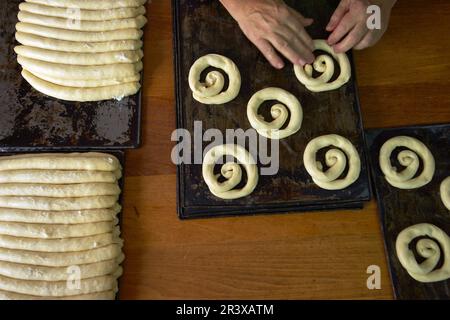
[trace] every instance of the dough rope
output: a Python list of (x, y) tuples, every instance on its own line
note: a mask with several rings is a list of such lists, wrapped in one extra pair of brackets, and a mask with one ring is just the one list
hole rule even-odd
[(18, 18), (20, 22), (62, 29), (95, 32), (100, 32), (124, 29), (141, 29), (147, 23), (147, 19), (142, 15), (135, 18), (130, 18), (117, 20), (97, 21), (91, 21), (73, 20), (74, 24), (70, 19), (65, 18), (53, 17), (45, 15), (40, 15), (24, 11), (18, 12)]
[[(324, 51), (331, 55), (338, 62), (340, 69), (340, 73), (337, 79), (329, 83), (334, 74), (335, 68), (333, 59), (327, 55), (319, 55), (315, 60), (312, 66), (308, 64), (303, 67), (298, 65), (294, 65), (294, 71), (297, 78), (301, 83), (305, 85), (307, 89), (313, 92), (318, 92), (334, 90), (339, 88), (349, 81), (351, 74), (351, 69), (349, 59), (345, 53), (336, 54), (332, 48), (327, 44), (325, 40), (320, 39), (318, 40), (314, 40), (314, 49)], [(313, 69), (322, 74), (318, 77), (313, 79)]]
[(61, 29), (20, 22), (16, 24), (16, 30), (20, 32), (32, 34), (39, 36), (60, 40), (79, 42), (102, 42), (118, 40), (140, 40), (144, 32), (142, 30), (134, 29), (124, 29), (101, 32), (95, 32), (81, 31)]
[(121, 100), (125, 97), (133, 95), (138, 92), (141, 86), (139, 82), (130, 82), (117, 85), (108, 86), (93, 88), (81, 88), (61, 86), (41, 79), (35, 76), (26, 70), (22, 70), (22, 75), (27, 82), (35, 89), (40, 92), (51, 97), (63, 100), (70, 101), (84, 102), (108, 100), (112, 99)]
[[(424, 223), (411, 226), (403, 230), (398, 236), (396, 242), (396, 250), (398, 258), (401, 264), (407, 271), (411, 277), (420, 282), (433, 282), (442, 281), (450, 278), (450, 237), (441, 229), (431, 224)], [(416, 245), (417, 253), (425, 260), (419, 264), (416, 259), (414, 253), (409, 247), (410, 243), (416, 238), (425, 236), (430, 237), (418, 240)], [(436, 270), (442, 255), (444, 259), (443, 266)]]
[(128, 77), (131, 77), (138, 73), (142, 70), (143, 66), (142, 62), (140, 61), (136, 63), (114, 64), (81, 66), (77, 65), (68, 65), (56, 63), (52, 63), (23, 57), (19, 55), (17, 58), (18, 63), (26, 70), (27, 70), (31, 73), (43, 74), (48, 76), (62, 79), (81, 80), (89, 80), (112, 79)]
[(13, 196), (1, 197), (0, 195), (0, 208), (8, 208), (43, 211), (70, 211), (81, 210), (104, 209), (113, 207), (116, 203), (118, 199), (118, 196), (99, 196), (76, 198), (62, 198), (40, 197), (21, 197)]
[[(223, 104), (231, 101), (236, 98), (239, 93), (241, 85), (241, 75), (236, 65), (229, 58), (215, 54), (209, 54), (199, 58), (192, 66), (189, 73), (189, 85), (193, 93), (193, 98), (198, 101), (205, 104)], [(207, 74), (204, 83), (200, 82), (201, 73), (209, 67), (214, 67), (223, 70), (228, 76), (229, 82), (227, 90), (223, 91), (225, 83), (225, 77), (218, 71), (212, 71)]]
[(27, 2), (39, 4), (49, 6), (67, 8), (75, 8), (93, 10), (103, 10), (119, 8), (130, 7), (137, 7), (145, 4), (147, 0), (104, 0), (100, 1), (96, 0), (63, 0), (65, 1), (57, 0), (26, 0)]
[(122, 245), (124, 241), (119, 238), (120, 234), (119, 228), (117, 228), (112, 232), (104, 233), (95, 235), (70, 238), (44, 239), (4, 235), (0, 235), (0, 247), (8, 249), (25, 250), (41, 252), (64, 252), (83, 251), (98, 248), (115, 243)]
[[(261, 90), (255, 93), (248, 102), (247, 109), (247, 116), (252, 127), (262, 136), (272, 139), (281, 139), (296, 133), (301, 127), (303, 116), (302, 106), (296, 97), (283, 89), (270, 87)], [(268, 101), (269, 100), (276, 100), (282, 102), (282, 104), (274, 104), (271, 108), (270, 112), (273, 119), (271, 122), (266, 122), (263, 116), (258, 114), (258, 110), (264, 101)], [(290, 111), (290, 119), (286, 128), (281, 129), (285, 124), (289, 116)]]
[(12, 292), (0, 290), (0, 300), (114, 300), (115, 298), (116, 292), (112, 290), (110, 291), (106, 291), (88, 294), (62, 297), (39, 296), (19, 294), (19, 293)]
[[(239, 145), (229, 144), (217, 146), (212, 148), (207, 152), (203, 161), (202, 171), (204, 179), (210, 190), (215, 196), (224, 199), (235, 199), (247, 196), (253, 192), (258, 182), (258, 171), (255, 159), (252, 156), (248, 151)], [(214, 174), (214, 168), (217, 162), (222, 159), (223, 156), (232, 156), (239, 161), (237, 162), (228, 162), (222, 165), (221, 170), (221, 174)], [(241, 165), (244, 167), (247, 175), (247, 181), (244, 187), (240, 189), (233, 189), (242, 182), (242, 172)], [(224, 182), (219, 182), (218, 180), (221, 175), (226, 179)]]
[(0, 289), (2, 290), (14, 292), (22, 294), (41, 296), (66, 296), (87, 294), (112, 290), (115, 290), (117, 286), (117, 279), (122, 273), (122, 269), (120, 266), (115, 274), (85, 279), (80, 279), (80, 288), (72, 288), (67, 285), (67, 281), (57, 281), (53, 282), (41, 281), (31, 281), (19, 279), (14, 279), (6, 277), (0, 276)]
[(90, 65), (99, 65), (100, 60), (104, 64), (133, 63), (140, 62), (143, 57), (143, 50), (127, 50), (107, 52), (91, 53), (66, 52), (62, 51), (50, 50), (23, 45), (14, 47), (14, 49), (17, 55), (27, 58), (53, 63), (87, 66)]
[(38, 78), (47, 82), (64, 87), (83, 88), (92, 88), (107, 87), (129, 83), (135, 82), (139, 82), (141, 78), (140, 74), (138, 73), (133, 76), (125, 78), (108, 79), (104, 79), (94, 80), (96, 79), (85, 80), (65, 79), (57, 78), (42, 74), (38, 73), (31, 73)]
[(28, 154), (22, 154), (10, 156), (4, 156), (0, 157), (0, 171), (28, 169), (55, 170), (77, 170), (110, 171), (115, 172), (122, 169), (120, 162), (115, 156), (108, 154), (93, 152), (86, 153), (50, 153)]
[(69, 225), (63, 224), (40, 224), (16, 222), (0, 222), (0, 235), (6, 235), (8, 236), (41, 239), (54, 239), (77, 238), (107, 233), (112, 231), (114, 227), (113, 222), (98, 222), (86, 224), (73, 224)]
[(43, 197), (66, 198), (88, 197), (93, 196), (104, 196), (119, 195), (121, 191), (117, 183), (96, 183), (72, 184), (41, 184), (43, 183), (32, 184), (14, 183), (0, 184), (0, 196), (30, 196)]
[(449, 210), (450, 210), (450, 177), (447, 177), (447, 178), (443, 180), (440, 186), (440, 193), (441, 199), (445, 207)]
[[(0, 261), (0, 275), (7, 277), (16, 279), (44, 281), (65, 281), (71, 275), (67, 271), (68, 267), (50, 267), (29, 265)], [(111, 274), (117, 271), (121, 260), (117, 259), (113, 259), (96, 263), (81, 265), (77, 265), (80, 269), (80, 273), (81, 279), (85, 279), (100, 276)]]
[[(338, 190), (346, 188), (355, 182), (359, 177), (361, 169), (361, 161), (357, 150), (349, 140), (339, 135), (331, 134), (318, 137), (310, 141), (306, 147), (304, 152), (303, 159), (306, 170), (311, 176), (314, 182), (321, 188), (329, 190)], [(325, 163), (329, 168), (323, 172), (323, 167), (321, 162), (316, 160), (317, 153), (320, 149), (333, 146), (340, 149), (332, 148), (325, 153)], [(348, 162), (348, 170), (347, 174), (344, 178), (339, 179), (347, 167)]]
[(108, 221), (114, 221), (117, 219), (117, 215), (121, 210), (121, 206), (115, 203), (114, 207), (106, 209), (81, 210), (73, 211), (43, 211), (7, 208), (0, 208), (0, 221), (7, 222), (20, 222), (42, 224), (64, 224), (68, 225), (73, 224), (78, 224)]
[[(433, 177), (435, 169), (435, 161), (433, 156), (429, 149), (420, 141), (414, 138), (406, 136), (397, 136), (386, 141), (380, 150), (379, 159), (381, 169), (386, 179), (390, 185), (402, 189), (413, 189), (421, 187), (429, 183)], [(390, 157), (393, 151), (399, 147), (405, 147), (409, 149), (399, 152), (397, 158), (400, 164), (406, 168), (399, 172), (396, 168), (391, 165)], [(418, 171), (420, 162), (419, 157), (422, 159), (423, 165), (423, 171), (416, 177), (415, 177)]]
[(121, 249), (121, 245), (117, 244), (111, 244), (106, 246), (85, 251), (65, 252), (39, 252), (24, 250), (17, 250), (0, 248), (0, 261), (33, 265), (52, 267), (65, 267), (74, 265), (95, 263), (98, 262), (115, 259), (122, 255)]
[(121, 178), (121, 170), (111, 171), (80, 171), (72, 170), (74, 171), (66, 170), (28, 170), (20, 170), (0, 171), (0, 184), (9, 183), (28, 183), (51, 184), (74, 184), (99, 182), (108, 183), (114, 183)]
[(24, 45), (37, 48), (50, 50), (71, 52), (76, 53), (105, 53), (132, 50), (137, 50), (142, 48), (143, 44), (142, 40), (123, 40), (104, 42), (78, 42), (53, 39), (21, 32), (16, 32), (15, 37), (18, 42)]
[[(58, 17), (69, 19), (75, 19), (83, 21), (106, 21), (110, 20), (131, 18), (145, 14), (146, 10), (144, 6), (120, 8), (104, 10), (87, 10), (81, 9), (75, 13), (71, 10), (67, 10), (67, 8), (51, 7), (35, 3), (26, 2), (22, 2), (19, 6), (20, 11), (28, 12), (47, 16)], [(95, 1), (97, 6), (104, 1)]]

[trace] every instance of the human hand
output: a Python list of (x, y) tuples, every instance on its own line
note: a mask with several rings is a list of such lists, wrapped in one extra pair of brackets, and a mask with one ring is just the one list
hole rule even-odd
[(294, 64), (303, 65), (308, 64), (313, 62), (314, 58), (313, 52), (314, 48), (312, 40), (304, 28), (313, 23), (313, 20), (304, 17), (297, 11), (289, 7), (281, 0), (222, 0), (220, 1), (238, 23), (242, 31), (253, 44), (258, 48), (273, 67), (280, 69), (284, 67), (284, 63), (278, 53), (281, 54)]
[[(327, 41), (333, 48), (336, 53), (340, 53), (345, 52), (353, 48), (359, 50), (372, 46), (379, 41), (387, 29), (392, 8), (397, 0), (341, 0), (341, 1), (331, 18), (326, 28), (331, 33)], [(381, 10), (381, 29), (376, 29), (370, 30), (367, 26), (367, 20), (369, 16), (367, 12), (368, 5), (378, 5)]]

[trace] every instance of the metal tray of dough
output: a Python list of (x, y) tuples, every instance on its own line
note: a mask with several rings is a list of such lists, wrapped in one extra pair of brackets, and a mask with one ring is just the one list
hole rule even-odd
[(119, 101), (112, 100), (86, 103), (68, 102), (48, 97), (33, 89), (20, 75), (21, 68), (17, 61), (16, 55), (13, 49), (17, 44), (14, 34), (17, 21), (18, 6), (23, 0), (0, 1), (0, 148), (1, 152), (20, 149), (24, 151), (48, 148), (63, 149), (113, 149), (136, 148), (140, 146), (141, 101), (141, 90), (135, 95), (127, 97)]
[[(122, 211), (118, 213), (117, 218), (118, 216), (119, 224), (120, 228), (122, 228), (123, 217), (123, 200), (124, 196), (125, 176), (124, 177), (125, 171), (125, 165), (126, 161), (125, 152), (120, 150), (107, 150), (109, 149), (101, 150), (84, 150), (74, 149), (70, 150), (70, 149), (58, 152), (53, 149), (44, 149), (38, 151), (24, 152), (20, 150), (13, 151), (7, 152), (0, 152), (0, 157), (5, 156), (21, 154), (38, 153), (64, 153), (81, 152), (79, 153), (88, 152), (100, 152), (113, 155), (118, 159), (121, 164), (123, 169), (122, 174), (122, 178), (118, 181), (120, 189), (122, 191), (119, 197), (118, 202), (122, 207)], [(120, 282), (122, 278), (121, 276), (118, 280), (119, 290), (116, 294), (116, 300), (119, 299), (120, 291)], [(124, 265), (122, 262), (122, 266), (124, 269)]]
[[(450, 299), (450, 280), (432, 283), (422, 283), (413, 279), (401, 265), (396, 255), (395, 244), (397, 235), (404, 229), (412, 225), (420, 223), (430, 223), (435, 225), (450, 234), (450, 213), (444, 206), (440, 198), (439, 191), (440, 184), (450, 173), (450, 124), (443, 125), (417, 126), (398, 128), (366, 130), (366, 136), (370, 158), (372, 178), (380, 212), (380, 217), (393, 287), (396, 299)], [(436, 163), (436, 170), (432, 181), (421, 188), (410, 190), (404, 190), (393, 187), (385, 179), (379, 165), (379, 151), (384, 142), (391, 138), (400, 135), (410, 136), (420, 140), (427, 146), (433, 155)], [(396, 153), (402, 149), (398, 148), (397, 152), (393, 153), (391, 160), (393, 165), (400, 167), (396, 159)]]
[[(259, 52), (244, 36), (235, 22), (218, 1), (203, 1), (182, 0), (173, 2), (174, 46), (177, 127), (186, 129), (192, 134), (195, 119), (202, 121), (203, 129), (216, 128), (223, 132), (228, 128), (241, 128), (245, 130), (251, 128), (246, 116), (246, 105), (252, 94), (261, 89), (271, 86), (280, 87), (289, 91), (298, 97), (303, 106), (304, 118), (301, 130), (296, 134), (281, 141), (280, 148), (280, 170), (276, 176), (261, 176), (257, 187), (252, 194), (244, 198), (233, 200), (222, 200), (212, 195), (202, 177), (201, 165), (178, 165), (177, 170), (178, 213), (180, 218), (185, 218), (277, 212), (332, 209), (348, 207), (362, 207), (363, 202), (370, 199), (370, 187), (367, 162), (365, 156), (364, 139), (353, 60), (349, 53), (353, 74), (350, 82), (337, 90), (319, 93), (311, 93), (295, 79), (292, 66), (288, 64), (283, 70), (277, 71), (270, 66)], [(333, 133), (347, 137), (358, 149), (362, 162), (362, 170), (359, 180), (348, 188), (338, 191), (329, 191), (318, 188), (313, 182), (303, 166), (303, 152), (308, 141), (318, 136)], [(208, 53), (219, 53), (231, 58), (239, 67), (242, 78), (242, 88), (238, 97), (227, 105), (212, 106), (204, 105), (194, 100), (187, 81), (190, 67), (197, 58)], [(290, 5), (299, 10), (307, 16), (315, 19), (315, 23), (308, 30), (313, 38), (325, 38), (327, 34), (324, 28), (338, 1), (310, 0), (308, 1), (286, 1)]]

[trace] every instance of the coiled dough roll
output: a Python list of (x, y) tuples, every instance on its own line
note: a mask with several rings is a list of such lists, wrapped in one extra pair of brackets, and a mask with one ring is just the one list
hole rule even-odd
[[(413, 189), (421, 187), (429, 183), (433, 177), (435, 169), (435, 161), (433, 156), (429, 149), (420, 141), (418, 139), (407, 136), (397, 136), (386, 141), (381, 148), (379, 156), (380, 167), (390, 185), (402, 189)], [(391, 165), (391, 160), (390, 160), (392, 152), (399, 147), (405, 147), (409, 149), (399, 152), (397, 158), (400, 164), (406, 168), (399, 172), (395, 167)], [(423, 171), (415, 178), (419, 168), (420, 162), (419, 158), (421, 158), (423, 163)]]
[[(254, 94), (248, 103), (247, 110), (247, 116), (252, 127), (256, 129), (259, 134), (271, 139), (281, 139), (296, 133), (301, 127), (303, 116), (303, 111), (300, 103), (296, 97), (290, 93), (280, 88), (269, 87), (259, 91)], [(268, 101), (269, 100), (276, 100), (282, 102), (282, 104), (277, 103), (271, 107), (271, 115), (274, 120), (270, 122), (266, 122), (262, 116), (258, 114), (258, 110), (264, 101)], [(290, 117), (288, 125), (283, 129), (281, 129), (285, 124), (289, 116), (290, 112)]]
[[(232, 101), (239, 93), (241, 85), (241, 75), (235, 63), (226, 57), (216, 54), (208, 54), (198, 59), (192, 66), (189, 73), (189, 85), (193, 93), (194, 99), (205, 104), (223, 104)], [(209, 67), (214, 67), (223, 70), (228, 76), (229, 82), (227, 90), (223, 91), (225, 84), (225, 77), (218, 71), (212, 71), (207, 74), (204, 84), (200, 81), (201, 73)]]
[[(339, 135), (332, 134), (318, 137), (309, 142), (305, 150), (303, 159), (306, 170), (311, 176), (314, 182), (321, 188), (329, 190), (337, 190), (346, 188), (355, 182), (359, 177), (361, 169), (361, 161), (357, 150), (349, 140)], [(324, 173), (323, 167), (321, 162), (316, 160), (316, 154), (321, 149), (329, 146), (336, 147), (327, 151), (325, 155), (325, 161), (328, 168)], [(347, 166), (348, 166), (348, 172), (344, 178), (340, 178)]]
[[(450, 278), (450, 237), (441, 229), (432, 224), (424, 223), (420, 223), (409, 227), (400, 232), (396, 240), (396, 249), (398, 258), (403, 267), (405, 268), (411, 277), (420, 282), (433, 282), (442, 281)], [(421, 238), (417, 241), (416, 246), (417, 253), (426, 260), (422, 262), (418, 263), (414, 254), (410, 247), (411, 242), (416, 238)], [(442, 257), (443, 257), (443, 263), (440, 268), (436, 269)], [(423, 238), (426, 236), (430, 238)]]
[[(258, 182), (258, 169), (254, 158), (248, 151), (239, 145), (231, 144), (226, 144), (224, 145), (216, 146), (212, 148), (207, 152), (203, 161), (202, 173), (206, 183), (213, 194), (218, 197), (224, 199), (234, 199), (244, 197), (252, 193)], [(221, 175), (227, 180), (219, 183), (218, 178), (221, 176), (214, 173), (214, 168), (218, 160), (224, 156), (231, 156), (238, 160), (239, 163), (233, 162), (228, 162), (222, 165), (221, 170)], [(243, 177), (240, 164), (245, 168), (247, 176), (247, 183), (240, 189), (235, 189), (241, 182)]]
[[(340, 69), (340, 74), (334, 81), (330, 82), (334, 74), (335, 68), (333, 59), (327, 55), (319, 55), (314, 61), (313, 66), (309, 65), (305, 65), (304, 67), (297, 65), (294, 66), (294, 71), (298, 80), (308, 88), (311, 92), (318, 92), (334, 90), (339, 88), (349, 81), (351, 74), (351, 69), (349, 59), (345, 53), (336, 54), (332, 48), (327, 44), (326, 40), (318, 39), (320, 40), (314, 40), (314, 44), (315, 50), (321, 50), (326, 52), (332, 56), (338, 62)], [(313, 69), (322, 74), (318, 77), (313, 79)]]

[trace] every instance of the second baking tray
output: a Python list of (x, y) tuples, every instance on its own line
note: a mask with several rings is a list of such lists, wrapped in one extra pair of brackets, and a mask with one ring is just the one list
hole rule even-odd
[[(397, 257), (395, 246), (397, 236), (403, 229), (419, 223), (429, 223), (435, 225), (450, 235), (450, 212), (444, 207), (439, 194), (440, 183), (450, 175), (450, 124), (445, 125), (420, 126), (397, 128), (367, 130), (367, 142), (374, 185), (380, 212), (381, 223), (383, 230), (385, 244), (395, 295), (397, 299), (450, 299), (450, 280), (431, 283), (422, 283), (413, 279), (401, 265)], [(409, 190), (404, 190), (393, 187), (386, 181), (379, 165), (379, 150), (386, 141), (400, 135), (406, 135), (417, 139), (424, 143), (434, 156), (436, 168), (432, 181), (423, 187)], [(394, 151), (391, 160), (392, 165), (399, 166), (395, 156), (400, 149)]]
[[(173, 2), (174, 15), (177, 117), (177, 128), (186, 128), (194, 138), (194, 121), (202, 121), (203, 131), (214, 127), (224, 133), (226, 129), (240, 128), (244, 130), (251, 128), (246, 115), (246, 105), (252, 94), (266, 87), (280, 87), (294, 94), (300, 101), (303, 107), (304, 118), (302, 127), (298, 133), (280, 141), (280, 170), (275, 176), (260, 176), (258, 185), (252, 194), (244, 198), (233, 200), (222, 200), (212, 195), (202, 177), (201, 164), (185, 164), (178, 166), (178, 210), (180, 218), (186, 218), (225, 215), (330, 209), (353, 207), (362, 207), (363, 202), (370, 199), (370, 190), (364, 146), (364, 137), (362, 127), (354, 67), (352, 62), (352, 77), (349, 83), (337, 90), (318, 93), (309, 92), (295, 77), (292, 65), (288, 63), (283, 70), (274, 70), (260, 53), (244, 36), (236, 23), (218, 1), (204, 1), (182, 0)], [(361, 157), (362, 167), (360, 178), (352, 185), (344, 190), (330, 191), (321, 189), (315, 185), (303, 166), (303, 152), (308, 142), (318, 136), (332, 133), (342, 135), (350, 140), (356, 147)], [(224, 105), (211, 106), (202, 104), (194, 100), (188, 84), (188, 74), (191, 66), (197, 58), (210, 53), (217, 53), (228, 57), (234, 61), (240, 70), (242, 78), (242, 87), (239, 96), (231, 102)], [(287, 1), (287, 3), (307, 16), (314, 18), (315, 24), (308, 30), (313, 38), (326, 38), (325, 26), (339, 1), (311, 0), (309, 1)], [(350, 62), (354, 61), (349, 53)], [(208, 143), (203, 143), (203, 149)]]
[(136, 148), (140, 145), (141, 99), (141, 91), (135, 95), (124, 98), (120, 101), (112, 100), (98, 102), (80, 103), (63, 101), (49, 97), (33, 89), (21, 76), (21, 69), (13, 48), (18, 44), (15, 40), (15, 25), (17, 21), (18, 7), (22, 0), (0, 1), (0, 151), (50, 149), (113, 149)]
[[(0, 157), (5, 156), (22, 154), (33, 153), (67, 153), (78, 152), (82, 153), (87, 152), (100, 152), (113, 155), (117, 158), (122, 166), (124, 175), (125, 161), (126, 163), (125, 152), (118, 150), (74, 150), (76, 149), (70, 150), (61, 151), (59, 152), (51, 149), (45, 150), (37, 152), (23, 152), (17, 149), (16, 152), (10, 152), (6, 153), (4, 152), (0, 152)], [(121, 190), (122, 191), (119, 197), (118, 202), (122, 207), (122, 209), (117, 216), (119, 221), (120, 228), (122, 228), (122, 224), (123, 206), (124, 188), (125, 184), (125, 178), (123, 174), (118, 183)], [(121, 276), (118, 280), (119, 286), (119, 290), (116, 294), (116, 299), (120, 298), (119, 297), (120, 291), (120, 282), (122, 278)]]

